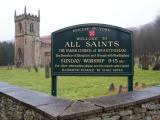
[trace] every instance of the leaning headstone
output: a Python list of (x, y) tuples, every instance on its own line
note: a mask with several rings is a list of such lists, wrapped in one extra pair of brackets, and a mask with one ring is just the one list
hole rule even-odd
[(143, 55), (141, 59), (142, 63), (142, 69), (144, 70), (148, 70), (149, 68), (149, 57), (147, 55)]
[(115, 91), (115, 88), (114, 83), (112, 83), (109, 88), (108, 90), (111, 91)]

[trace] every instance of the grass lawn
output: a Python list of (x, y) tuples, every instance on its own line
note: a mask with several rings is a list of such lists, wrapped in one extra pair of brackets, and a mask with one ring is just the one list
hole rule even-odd
[[(61, 76), (63, 77), (58, 77), (58, 96), (61, 97), (72, 99), (80, 99), (89, 98), (97, 96), (101, 96), (115, 94), (115, 93), (108, 92), (108, 88), (111, 83), (113, 82), (117, 88), (120, 85), (127, 86), (127, 77), (107, 77), (109, 76), (103, 77), (78, 77), (80, 76), (74, 77), (76, 76), (65, 77)], [(8, 69), (4, 67), (0, 67), (0, 81), (6, 82), (15, 85), (20, 86), (25, 88), (50, 94), (51, 84), (51, 78), (47, 79), (46, 80), (44, 73), (44, 69), (39, 69), (39, 71), (40, 72), (36, 73), (33, 68), (30, 73), (25, 69), (18, 69), (6, 70)], [(141, 70), (136, 67), (138, 66), (135, 66), (134, 84), (136, 82), (141, 83), (145, 83), (147, 87), (148, 86), (160, 85), (160, 71), (145, 70)]]

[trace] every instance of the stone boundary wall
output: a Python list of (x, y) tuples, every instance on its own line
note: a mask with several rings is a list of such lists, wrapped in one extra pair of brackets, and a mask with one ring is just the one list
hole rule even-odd
[(137, 91), (126, 93), (128, 94), (121, 94), (119, 95), (106, 97), (106, 96), (96, 98), (74, 101), (58, 98), (37, 92), (35, 92), (1, 82), (0, 83), (0, 120), (160, 120), (160, 86), (157, 86)]

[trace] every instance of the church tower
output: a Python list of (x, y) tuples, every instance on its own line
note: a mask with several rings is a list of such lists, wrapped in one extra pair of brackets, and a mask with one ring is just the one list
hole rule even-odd
[(20, 15), (17, 15), (15, 10), (14, 22), (15, 20), (15, 65), (18, 67), (26, 67), (39, 66), (41, 62), (41, 49), (40, 34), (40, 11), (38, 11), (38, 15), (33, 15), (29, 13), (27, 13), (26, 7), (25, 5), (24, 12), (24, 13)]

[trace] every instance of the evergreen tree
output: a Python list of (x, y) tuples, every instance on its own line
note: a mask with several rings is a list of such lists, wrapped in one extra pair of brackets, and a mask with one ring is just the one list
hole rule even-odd
[(14, 43), (13, 42), (9, 42), (3, 41), (5, 42), (0, 42), (0, 66), (4, 66), (9, 64), (13, 64), (14, 62)]

